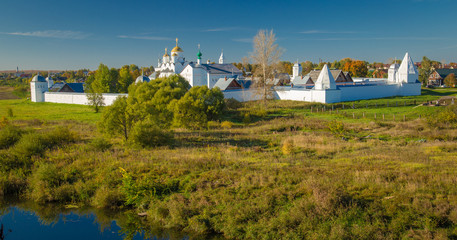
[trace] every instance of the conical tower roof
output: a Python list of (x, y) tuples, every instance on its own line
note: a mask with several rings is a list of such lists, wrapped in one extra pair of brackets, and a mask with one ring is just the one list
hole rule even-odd
[(317, 82), (316, 80), (314, 89), (317, 90), (332, 89), (336, 89), (336, 83), (327, 65), (328, 64), (325, 64), (318, 77)]
[(399, 68), (399, 72), (403, 74), (416, 74), (417, 72), (417, 70), (415, 66), (413, 61), (408, 52), (407, 52), (404, 57)]

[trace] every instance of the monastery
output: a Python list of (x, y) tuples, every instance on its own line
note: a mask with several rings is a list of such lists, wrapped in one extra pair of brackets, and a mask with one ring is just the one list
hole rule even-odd
[[(330, 70), (326, 64), (321, 71), (313, 71), (304, 76), (301, 75), (302, 69), (298, 62), (293, 65), (293, 73), (290, 77), (290, 82), (276, 81), (272, 90), (276, 99), (326, 103), (330, 103), (397, 96), (412, 96), (421, 94), (421, 84), (418, 79), (418, 72), (410, 55), (406, 53), (400, 65), (395, 63), (390, 66), (387, 79), (361, 78), (352, 78), (349, 73), (345, 73), (340, 70)], [(226, 98), (233, 98), (239, 101), (249, 101), (261, 99), (251, 80), (244, 79), (242, 72), (231, 63), (226, 63), (223, 51), (221, 54), (218, 63), (202, 63), (202, 53), (199, 47), (196, 56), (196, 61), (188, 61), (184, 56), (184, 51), (178, 44), (178, 39), (176, 39), (176, 46), (172, 49), (170, 57), (166, 48), (162, 59), (158, 60), (157, 71), (148, 77), (143, 74), (136, 79), (135, 83), (154, 81), (156, 77), (167, 77), (174, 74), (178, 74), (188, 81), (191, 86), (206, 86), (210, 88), (219, 87)], [(81, 92), (70, 92), (52, 91), (52, 79), (46, 79), (38, 75), (31, 80), (31, 101), (36, 102), (49, 102), (79, 104), (88, 104), (87, 95)], [(106, 105), (110, 105), (118, 96), (127, 94), (111, 94), (105, 93), (104, 97)], [(67, 85), (67, 89), (72, 88)]]

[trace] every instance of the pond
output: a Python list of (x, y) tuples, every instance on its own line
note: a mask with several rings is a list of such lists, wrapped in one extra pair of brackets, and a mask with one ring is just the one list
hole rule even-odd
[(48, 206), (40, 206), (32, 204), (25, 204), (4, 206), (0, 208), (0, 225), (3, 225), (3, 232), (0, 232), (0, 240), (45, 239), (51, 240), (55, 239), (78, 240), (82, 239), (87, 240), (95, 239), (102, 240), (133, 239), (190, 239), (182, 233), (152, 227), (145, 223), (143, 218), (138, 216), (133, 212), (125, 212), (119, 213), (99, 210), (97, 209), (80, 209), (73, 206), (62, 207)]

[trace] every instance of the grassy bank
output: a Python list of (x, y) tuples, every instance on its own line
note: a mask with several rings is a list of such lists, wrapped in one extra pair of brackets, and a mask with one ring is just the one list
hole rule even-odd
[[(346, 238), (369, 239), (404, 238), (457, 238), (457, 189), (455, 173), (457, 169), (457, 129), (451, 126), (438, 128), (431, 126), (423, 119), (409, 118), (405, 121), (386, 121), (363, 118), (352, 119), (352, 112), (361, 113), (361, 109), (345, 109), (348, 115), (331, 113), (309, 112), (312, 104), (287, 101), (271, 101), (267, 111), (258, 108), (256, 103), (246, 103), (240, 108), (226, 113), (224, 120), (232, 122), (231, 126), (213, 123), (208, 130), (194, 131), (175, 129), (175, 141), (171, 146), (149, 149), (141, 149), (125, 145), (120, 139), (105, 140), (96, 130), (95, 124), (100, 117), (85, 106), (43, 103), (36, 104), (21, 100), (4, 100), (0, 106), (0, 116), (6, 116), (8, 108), (13, 108), (14, 116), (8, 120), (19, 128), (12, 143), (0, 151), (1, 163), (0, 196), (18, 195), (43, 205), (47, 203), (72, 204), (79, 206), (92, 206), (102, 209), (119, 209), (147, 213), (146, 224), (184, 230), (201, 236), (218, 235), (233, 239), (337, 239)], [(396, 107), (373, 107), (365, 110), (381, 112), (394, 111), (398, 114), (411, 115), (418, 114), (431, 115), (444, 109), (437, 107), (400, 106)], [(451, 90), (438, 89), (408, 100), (437, 99), (443, 94), (447, 95), (456, 94)], [(370, 100), (356, 103), (362, 105), (386, 100)]]

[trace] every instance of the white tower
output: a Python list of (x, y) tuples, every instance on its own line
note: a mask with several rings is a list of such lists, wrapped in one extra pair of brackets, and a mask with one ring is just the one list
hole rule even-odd
[(48, 83), (43, 76), (40, 76), (39, 72), (37, 75), (33, 77), (30, 84), (31, 88), (31, 101), (34, 102), (43, 102), (45, 101), (44, 92), (46, 92), (48, 89)]
[(317, 82), (316, 80), (314, 89), (317, 90), (327, 90), (325, 89), (333, 90), (337, 89), (335, 80), (334, 79), (329, 69), (328, 68), (327, 64), (325, 64), (318, 77)]
[(48, 74), (48, 78), (47, 76), (46, 80), (48, 84), (48, 88), (51, 88), (54, 83), (52, 78), (50, 74), (50, 71)]
[(201, 64), (201, 60), (202, 54), (200, 50), (200, 44), (198, 44), (198, 48), (197, 59), (197, 64), (200, 65)]
[(301, 75), (302, 69), (302, 68), (301, 64), (298, 63), (298, 59), (297, 62), (294, 64), (293, 69), (293, 78), (294, 78)]
[(405, 83), (416, 83), (418, 80), (418, 72), (411, 57), (410, 57), (408, 53), (406, 53), (398, 70), (398, 82)]
[(169, 58), (170, 58), (168, 54), (167, 48), (165, 48), (165, 54), (163, 55), (163, 59), (162, 63), (164, 63), (164, 64), (169, 62)]
[(396, 63), (396, 59), (395, 62), (391, 65), (390, 66), (388, 72), (388, 82), (393, 83), (397, 83), (398, 79), (398, 73), (399, 65)]
[(224, 64), (225, 57), (224, 59), (224, 57), (223, 50), (222, 50), (219, 60), (219, 64)]

